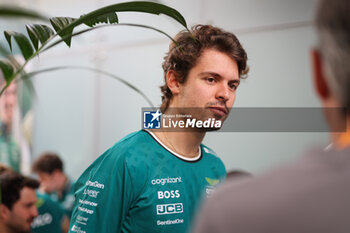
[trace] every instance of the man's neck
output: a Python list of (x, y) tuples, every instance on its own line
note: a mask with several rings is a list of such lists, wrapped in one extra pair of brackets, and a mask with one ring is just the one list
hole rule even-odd
[(60, 189), (56, 191), (56, 193), (59, 199), (61, 199), (63, 196), (63, 194), (65, 190), (68, 183), (68, 178), (62, 171), (62, 177), (63, 175), (62, 179), (64, 179), (64, 184)]
[(0, 232), (3, 233), (16, 233), (12, 228), (8, 227), (4, 224), (0, 222)]
[(2, 221), (4, 220), (0, 219), (0, 232), (2, 232), (7, 233), (7, 232), (4, 225)]
[(152, 131), (156, 136), (159, 140), (169, 148), (175, 152), (183, 156), (188, 158), (192, 158), (198, 156), (199, 152), (199, 147), (205, 135), (205, 132), (187, 132), (183, 131), (179, 132), (157, 131)]

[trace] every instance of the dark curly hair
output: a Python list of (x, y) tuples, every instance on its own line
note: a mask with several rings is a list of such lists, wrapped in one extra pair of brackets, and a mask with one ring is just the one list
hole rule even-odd
[(39, 187), (39, 183), (37, 180), (27, 177), (24, 176), (9, 169), (5, 171), (0, 174), (0, 180), (1, 198), (0, 203), (5, 205), (6, 206), (11, 210), (13, 206), (20, 198), (20, 194), (21, 190), (25, 187), (36, 189)]
[(176, 43), (172, 42), (169, 47), (169, 51), (165, 57), (162, 65), (164, 72), (165, 85), (161, 86), (162, 98), (162, 103), (160, 109), (164, 113), (168, 107), (172, 94), (166, 83), (166, 76), (169, 70), (174, 70), (177, 74), (177, 78), (180, 83), (184, 83), (185, 82), (189, 72), (196, 64), (197, 60), (205, 49), (215, 49), (228, 55), (237, 62), (240, 78), (245, 78), (249, 70), (247, 63), (247, 55), (236, 36), (233, 33), (227, 32), (217, 27), (209, 25), (197, 25), (192, 27), (190, 31), (185, 30), (176, 35), (174, 39)]
[(46, 152), (42, 154), (41, 154), (34, 162), (32, 166), (32, 170), (37, 173), (40, 172), (51, 174), (56, 170), (63, 172), (63, 163), (59, 156), (56, 153)]

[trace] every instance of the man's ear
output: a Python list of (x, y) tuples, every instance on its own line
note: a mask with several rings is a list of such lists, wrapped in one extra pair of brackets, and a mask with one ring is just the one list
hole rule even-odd
[(316, 90), (317, 94), (322, 98), (320, 99), (325, 99), (329, 97), (330, 93), (329, 86), (326, 80), (326, 78), (324, 72), (324, 68), (322, 62), (321, 55), (318, 50), (313, 49), (311, 52), (311, 56), (313, 65), (314, 79), (314, 83)]
[(62, 171), (56, 168), (57, 169), (54, 169), (50, 175), (52, 176), (53, 175), (61, 174), (62, 172)]
[(3, 204), (0, 204), (0, 215), (1, 219), (6, 220), (9, 218), (10, 212), (11, 212), (9, 208)]
[(173, 70), (169, 70), (166, 75), (166, 82), (168, 87), (172, 93), (174, 95), (179, 93), (180, 91), (180, 84), (177, 77), (179, 77), (178, 76), (177, 72)]

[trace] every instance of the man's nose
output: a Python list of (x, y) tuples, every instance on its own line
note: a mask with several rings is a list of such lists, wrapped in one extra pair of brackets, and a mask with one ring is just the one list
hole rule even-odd
[(32, 217), (34, 217), (38, 216), (38, 210), (36, 206), (33, 206), (31, 209), (31, 213)]
[(224, 83), (220, 85), (219, 85), (217, 90), (216, 97), (218, 99), (224, 102), (225, 102), (230, 98), (231, 92), (228, 87), (226, 83), (225, 85)]

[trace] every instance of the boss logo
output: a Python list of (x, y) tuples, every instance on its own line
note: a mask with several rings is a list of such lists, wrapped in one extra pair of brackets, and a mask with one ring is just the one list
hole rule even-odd
[(171, 204), (157, 205), (156, 207), (157, 211), (157, 215), (174, 214), (178, 213), (182, 213), (183, 211), (183, 204), (181, 203), (174, 203), (176, 204)]
[(158, 199), (162, 199), (166, 198), (164, 199), (174, 198), (178, 198), (180, 197), (180, 193), (179, 190), (172, 190), (170, 191), (158, 191)]

